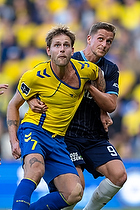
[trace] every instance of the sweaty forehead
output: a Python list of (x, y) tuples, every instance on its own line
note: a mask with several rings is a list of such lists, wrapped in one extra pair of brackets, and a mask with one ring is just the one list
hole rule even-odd
[(65, 43), (66, 42), (71, 43), (70, 37), (64, 34), (59, 34), (61, 35), (55, 35), (52, 40), (52, 43), (57, 43), (57, 42), (61, 43)]
[(107, 38), (113, 39), (114, 37), (114, 36), (113, 32), (105, 30), (106, 29), (99, 29), (95, 35), (98, 36), (103, 36)]

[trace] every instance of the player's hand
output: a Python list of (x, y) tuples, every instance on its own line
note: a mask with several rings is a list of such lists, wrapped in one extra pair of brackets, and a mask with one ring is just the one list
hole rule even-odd
[(27, 101), (32, 111), (36, 113), (42, 113), (46, 112), (47, 108), (48, 108), (46, 104), (45, 106), (45, 103), (35, 98), (31, 98), (33, 99), (30, 99)]
[[(0, 89), (7, 89), (8, 88), (8, 84), (0, 84)], [(4, 91), (5, 90), (0, 91), (0, 95), (1, 95), (5, 92)]]
[(90, 82), (86, 82), (84, 86), (84, 90), (89, 90), (90, 86), (91, 86)]
[(15, 159), (19, 159), (21, 156), (21, 150), (19, 145), (19, 141), (18, 140), (14, 142), (16, 143), (11, 143), (12, 153), (12, 154)]
[(88, 81), (85, 83), (84, 88), (85, 90), (89, 90), (91, 85), (97, 88), (97, 81), (95, 80), (91, 81), (90, 82)]
[(104, 128), (107, 133), (108, 131), (108, 127), (113, 124), (113, 122), (110, 116), (106, 111), (105, 113), (102, 109), (101, 111), (100, 118)]

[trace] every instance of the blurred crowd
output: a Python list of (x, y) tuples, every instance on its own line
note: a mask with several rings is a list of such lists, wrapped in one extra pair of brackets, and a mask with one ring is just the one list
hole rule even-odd
[[(0, 53), (0, 84), (8, 83), (9, 87), (0, 98), (0, 157), (7, 160), (12, 160), (11, 150), (7, 132), (6, 115), (7, 104), (13, 95), (16, 89), (18, 81), (22, 74), (33, 67), (40, 62), (48, 60), (45, 48), (46, 47), (45, 38), (48, 30), (59, 23), (66, 24), (76, 35), (75, 51), (84, 49), (86, 45), (86, 40), (87, 34), (91, 25), (99, 21), (109, 22), (114, 24), (118, 30), (113, 44), (110, 51), (106, 57), (118, 65), (120, 72), (119, 84), (120, 90), (117, 109), (111, 115), (114, 123), (109, 129), (110, 140), (120, 154), (122, 158), (140, 158), (140, 0), (104, 0), (100, 1), (96, 0), (0, 0), (0, 38), (1, 42)], [(25, 103), (25, 104), (20, 111), (21, 120), (28, 107), (29, 106)]]

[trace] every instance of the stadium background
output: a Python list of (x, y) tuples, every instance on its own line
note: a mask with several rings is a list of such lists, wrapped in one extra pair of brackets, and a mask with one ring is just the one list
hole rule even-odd
[[(118, 105), (116, 111), (111, 114), (114, 123), (109, 129), (110, 142), (114, 145), (124, 161), (128, 174), (128, 179), (122, 190), (111, 200), (104, 209), (119, 209), (127, 207), (132, 210), (133, 207), (140, 208), (140, 118), (140, 30), (140, 0), (104, 0), (100, 1), (96, 0), (0, 0), (0, 83), (8, 83), (9, 87), (3, 96), (0, 96), (0, 156), (2, 160), (2, 164), (0, 167), (0, 209), (11, 209), (12, 197), (16, 186), (22, 175), (22, 170), (20, 166), (20, 161), (16, 161), (12, 158), (6, 123), (6, 111), (7, 105), (14, 93), (17, 85), (18, 80), (22, 74), (40, 62), (48, 60), (45, 50), (45, 37), (48, 30), (58, 23), (66, 24), (76, 35), (75, 51), (84, 49), (86, 45), (86, 37), (89, 29), (92, 24), (98, 21), (103, 21), (113, 23), (117, 29), (117, 33), (110, 51), (106, 57), (117, 64), (120, 70), (120, 75), (119, 82), (120, 92), (118, 100)], [(86, 184), (85, 193), (82, 201), (76, 206), (81, 209), (85, 204), (94, 188), (98, 185), (102, 178), (95, 180), (85, 171), (85, 176)], [(33, 196), (34, 200), (46, 192), (43, 181), (40, 186)], [(26, 103), (20, 110), (20, 114), (21, 120), (28, 107)]]

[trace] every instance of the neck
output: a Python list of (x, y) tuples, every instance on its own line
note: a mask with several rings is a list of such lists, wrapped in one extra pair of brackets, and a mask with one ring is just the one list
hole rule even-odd
[(83, 50), (83, 52), (88, 61), (95, 63), (97, 63), (99, 61), (100, 57), (95, 54), (90, 50), (88, 46)]
[(59, 66), (52, 62), (51, 61), (51, 66), (56, 75), (61, 79), (62, 79), (68, 75), (69, 75), (69, 73), (71, 70), (71, 64), (69, 63), (65, 66)]

